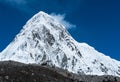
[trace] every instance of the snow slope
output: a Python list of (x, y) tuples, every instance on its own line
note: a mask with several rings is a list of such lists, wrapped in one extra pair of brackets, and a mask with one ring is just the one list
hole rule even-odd
[(120, 76), (120, 62), (109, 57), (97, 51), (92, 47), (85, 43), (79, 43), (72, 38), (63, 25), (62, 25), (53, 17), (41, 11), (41, 12), (38, 13), (29, 20), (20, 32), (15, 38), (7, 47), (7, 48), (3, 50), (0, 56), (0, 59), (1, 61), (12, 60), (24, 63), (26, 63), (47, 64), (51, 66), (55, 66), (61, 68), (66, 69), (71, 72), (79, 74), (96, 75), (109, 75)]

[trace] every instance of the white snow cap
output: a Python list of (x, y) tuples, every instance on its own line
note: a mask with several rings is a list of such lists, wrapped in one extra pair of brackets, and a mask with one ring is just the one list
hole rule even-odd
[(12, 60), (28, 64), (29, 63), (43, 64), (43, 63), (51, 66), (55, 66), (64, 69), (66, 69), (71, 72), (78, 74), (97, 75), (109, 75), (120, 76), (120, 62), (109, 57), (97, 51), (92, 47), (85, 43), (79, 43), (73, 39), (64, 26), (54, 19), (54, 18), (47, 14), (42, 11), (32, 17), (24, 26), (22, 30), (20, 32), (15, 38), (14, 41), (9, 44), (6, 49), (3, 50), (0, 56), (0, 60), (3, 61), (8, 60)]

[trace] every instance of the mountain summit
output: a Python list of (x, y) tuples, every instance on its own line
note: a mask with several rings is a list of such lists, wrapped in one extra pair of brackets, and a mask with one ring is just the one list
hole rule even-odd
[(69, 71), (78, 74), (97, 75), (109, 75), (120, 76), (120, 62), (109, 57), (97, 51), (92, 47), (85, 43), (79, 43), (73, 39), (63, 25), (62, 25), (53, 17), (41, 11), (41, 12), (38, 13), (29, 20), (20, 32), (15, 38), (7, 47), (7, 48), (3, 50), (0, 56), (0, 59), (1, 61), (12, 60), (24, 63), (34, 63), (42, 65), (46, 65), (53, 66), (68, 70)]

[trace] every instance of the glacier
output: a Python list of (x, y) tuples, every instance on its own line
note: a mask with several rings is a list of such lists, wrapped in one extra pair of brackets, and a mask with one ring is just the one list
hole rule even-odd
[(48, 65), (52, 67), (57, 67), (68, 70), (69, 71), (73, 73), (87, 75), (107, 75), (120, 76), (120, 61), (118, 61), (107, 56), (102, 53), (99, 52), (92, 47), (90, 46), (86, 43), (80, 43), (73, 39), (72, 37), (63, 25), (58, 22), (54, 17), (42, 11), (40, 11), (40, 12), (36, 14), (24, 25), (22, 30), (20, 32), (10, 44), (1, 52), (0, 57), (0, 61), (6, 61), (11, 60), (21, 62), (27, 64), (33, 63), (32, 64)]

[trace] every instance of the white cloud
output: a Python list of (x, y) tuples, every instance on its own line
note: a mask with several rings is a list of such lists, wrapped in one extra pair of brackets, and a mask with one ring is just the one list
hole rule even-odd
[(65, 20), (65, 14), (60, 15), (62, 14), (58, 14), (52, 13), (51, 16), (55, 19), (62, 24), (68, 29), (75, 28), (77, 26), (75, 25), (74, 25), (69, 22)]

